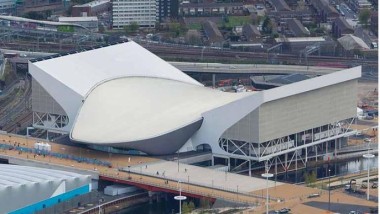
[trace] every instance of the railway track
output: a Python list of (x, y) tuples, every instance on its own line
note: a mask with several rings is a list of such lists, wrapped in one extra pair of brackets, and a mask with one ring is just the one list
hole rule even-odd
[[(146, 43), (141, 43), (142, 46), (161, 57), (166, 58), (177, 58), (194, 61), (205, 60), (234, 61), (263, 62), (273, 59), (277, 61), (293, 64), (305, 65), (305, 61), (302, 57), (301, 62), (299, 56), (294, 54), (270, 54), (259, 52), (249, 52), (237, 51), (229, 49), (208, 48), (185, 46), (164, 44)], [(56, 52), (67, 52), (80, 49), (77, 44), (40, 43), (37, 48), (36, 44), (31, 45), (30, 42), (18, 42), (16, 43), (6, 43), (4, 48), (22, 50), (40, 49), (37, 51)], [(309, 65), (315, 65), (319, 63), (340, 63), (347, 66), (358, 65), (377, 66), (378, 64), (377, 60), (361, 59), (356, 59), (340, 57), (326, 56), (320, 56), (310, 55), (308, 58)], [(91, 44), (82, 44), (82, 48), (91, 47)]]

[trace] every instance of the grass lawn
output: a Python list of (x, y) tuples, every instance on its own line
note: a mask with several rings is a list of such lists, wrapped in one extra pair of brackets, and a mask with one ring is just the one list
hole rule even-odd
[(202, 27), (201, 23), (192, 23), (187, 25), (188, 29), (197, 30), (201, 30), (202, 28)]
[(226, 27), (230, 27), (241, 26), (245, 24), (251, 24), (252, 22), (252, 18), (249, 16), (230, 16), (228, 17), (229, 21), (230, 22), (225, 23)]

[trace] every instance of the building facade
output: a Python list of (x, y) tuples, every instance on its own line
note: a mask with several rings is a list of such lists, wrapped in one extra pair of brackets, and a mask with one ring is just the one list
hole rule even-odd
[(6, 14), (14, 12), (16, 8), (16, 1), (12, 0), (2, 0), (4, 1), (0, 1), (0, 13), (8, 13)]
[(98, 32), (98, 19), (95, 15), (95, 17), (60, 17), (58, 18), (59, 22), (66, 23), (74, 24), (82, 26), (85, 28), (89, 29), (89, 30), (94, 32)]
[(159, 22), (161, 22), (166, 18), (177, 18), (178, 16), (179, 5), (179, 1), (175, 0), (157, 0), (158, 4), (157, 3), (158, 14), (157, 14)]
[(76, 5), (72, 7), (72, 16), (76, 17), (81, 16), (95, 16), (99, 14), (110, 10), (111, 6), (111, 4), (110, 0), (97, 0), (81, 5)]
[[(293, 160), (301, 160), (305, 165), (311, 156), (315, 158), (325, 158), (344, 146), (347, 142), (347, 137), (357, 132), (350, 127), (356, 116), (357, 81), (361, 76), (361, 67), (347, 69), (262, 91), (239, 93), (229, 93), (205, 87), (173, 66), (160, 59), (134, 42), (128, 42), (62, 56), (58, 55), (34, 60), (29, 63), (29, 71), (42, 90), (32, 90), (32, 109), (45, 112), (56, 117), (41, 119), (35, 127), (65, 132), (73, 142), (84, 144), (138, 150), (151, 155), (161, 155), (172, 154), (178, 151), (211, 150), (213, 157), (226, 159), (230, 167), (230, 160), (234, 159), (248, 163), (268, 161), (272, 163), (279, 161), (286, 171)], [(64, 124), (57, 123), (58, 119), (55, 115), (63, 115)], [(47, 93), (51, 97), (50, 101), (42, 101)]]
[(137, 23), (141, 27), (154, 27), (156, 23), (157, 19), (157, 4), (156, 0), (112, 0), (112, 25), (114, 29), (121, 29), (133, 23)]

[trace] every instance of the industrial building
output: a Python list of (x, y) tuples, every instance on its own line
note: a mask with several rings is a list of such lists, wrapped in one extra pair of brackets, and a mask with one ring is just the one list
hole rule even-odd
[(27, 213), (32, 213), (65, 201), (75, 197), (76, 196), (88, 193), (91, 189), (91, 175), (83, 175), (71, 172), (26, 166), (0, 164), (0, 198), (1, 204), (0, 209), (0, 213), (18, 214)]
[(214, 158), (225, 159), (227, 165), (231, 166), (231, 160), (235, 160), (233, 165), (257, 163), (265, 161), (287, 169), (291, 162), (297, 160), (306, 164), (310, 158), (325, 158), (333, 154), (346, 144), (346, 137), (355, 133), (350, 127), (357, 115), (356, 108), (357, 80), (361, 75), (361, 66), (303, 80), (262, 91), (239, 93), (229, 93), (205, 87), (201, 84), (132, 41), (84, 51), (52, 56), (29, 61), (29, 71), (33, 77), (32, 86), (33, 127), (69, 135), (72, 141), (84, 144), (138, 150), (151, 155), (159, 155), (172, 154), (178, 151), (211, 150)]

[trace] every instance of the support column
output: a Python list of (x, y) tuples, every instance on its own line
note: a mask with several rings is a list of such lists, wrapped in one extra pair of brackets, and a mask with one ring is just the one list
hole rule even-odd
[(248, 160), (249, 170), (249, 177), (253, 176), (251, 174), (251, 160)]
[(288, 166), (287, 164), (288, 164), (287, 160), (288, 156), (288, 153), (285, 153), (285, 166), (286, 172), (287, 174)]
[(228, 158), (228, 171), (231, 171), (231, 167), (230, 158)]
[(319, 160), (317, 159), (318, 153), (318, 147), (316, 146), (314, 146), (316, 154), (315, 155), (315, 161)]
[(307, 164), (308, 158), (308, 147), (305, 147), (305, 166)]
[(275, 186), (276, 188), (277, 176), (277, 172), (278, 174), (277, 167), (277, 162), (278, 156), (276, 156), (275, 159)]
[(212, 83), (214, 89), (216, 86), (216, 74), (212, 74)]
[(150, 191), (148, 191), (149, 200), (149, 204), (152, 204), (153, 202), (153, 198), (154, 192)]
[(214, 156), (212, 156), (211, 163), (212, 166), (214, 166)]
[(334, 146), (334, 159), (337, 155), (337, 139), (335, 139)]

